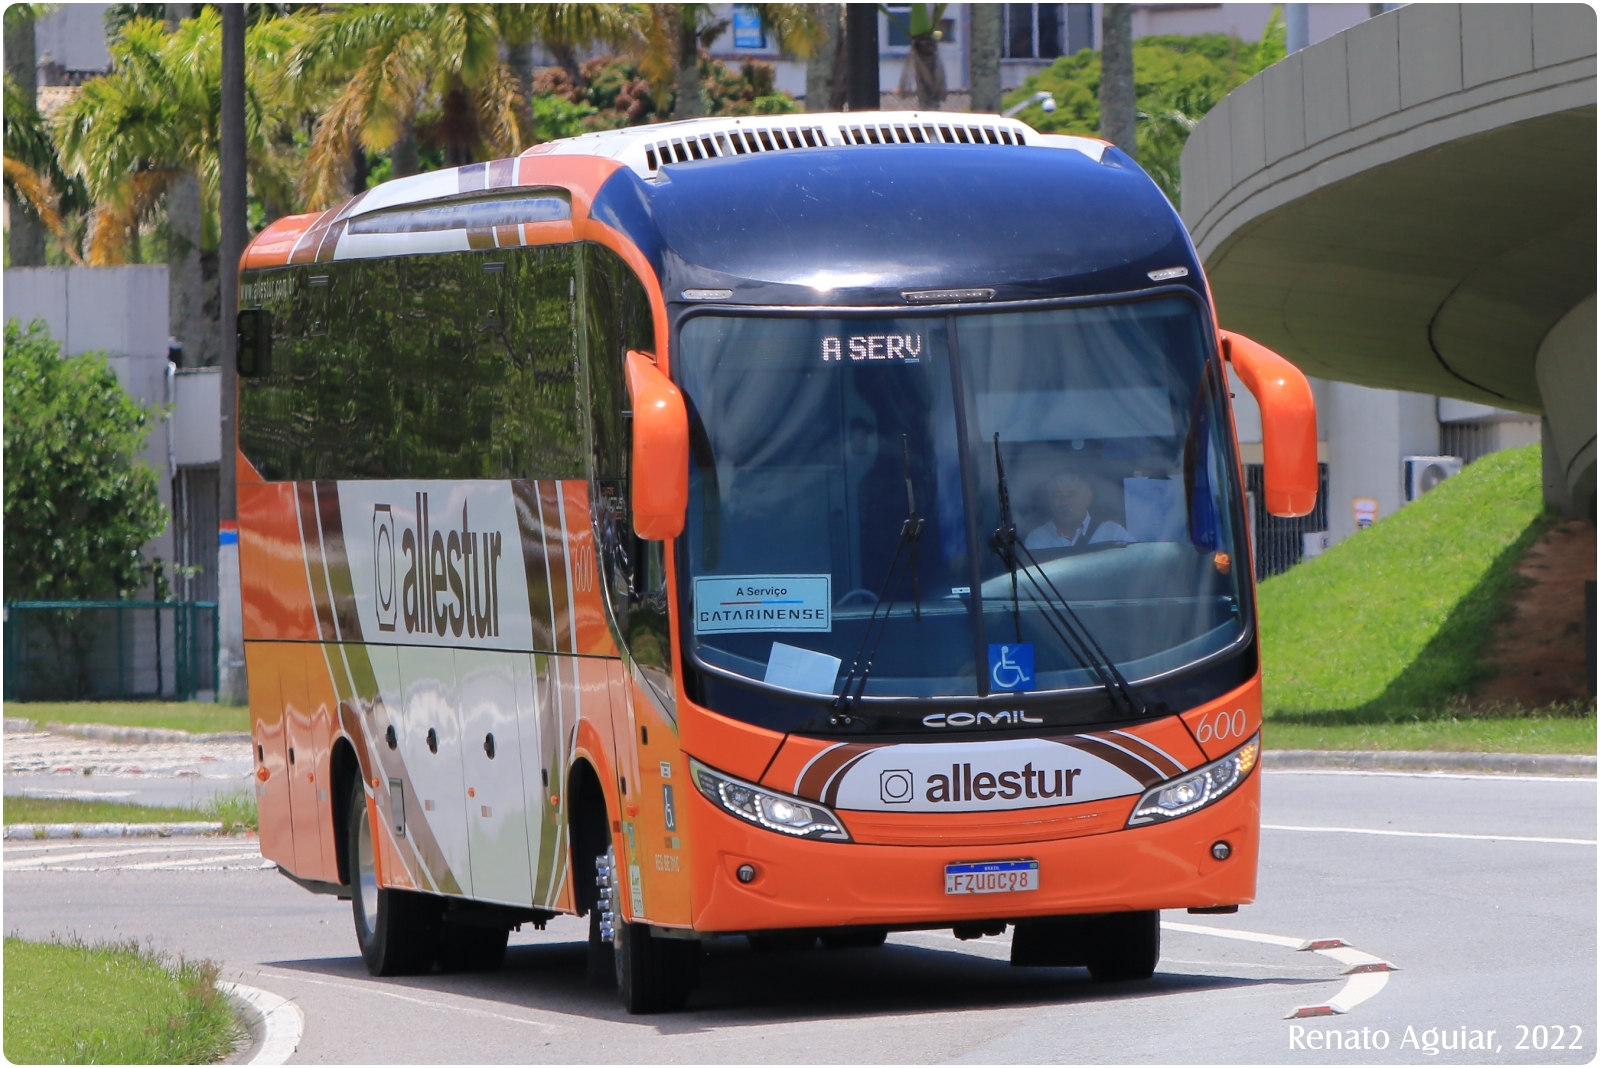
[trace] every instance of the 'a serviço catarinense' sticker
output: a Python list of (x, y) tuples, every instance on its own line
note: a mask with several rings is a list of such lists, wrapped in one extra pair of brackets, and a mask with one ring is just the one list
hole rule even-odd
[(831, 631), (831, 575), (755, 575), (751, 576), (698, 576), (694, 582), (695, 633), (782, 631)]

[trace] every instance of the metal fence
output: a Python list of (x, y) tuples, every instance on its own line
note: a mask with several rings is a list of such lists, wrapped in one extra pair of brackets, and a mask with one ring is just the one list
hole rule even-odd
[(1319, 482), (1317, 502), (1313, 511), (1306, 516), (1295, 518), (1274, 517), (1266, 511), (1264, 496), (1264, 467), (1258, 464), (1245, 465), (1246, 485), (1256, 577), (1258, 581), (1288, 570), (1303, 559), (1305, 534), (1327, 532), (1328, 465), (1319, 462)]
[(218, 671), (218, 616), (215, 602), (131, 601), (18, 601), (4, 605), (4, 695), (6, 700), (160, 699), (191, 700), (216, 691)]

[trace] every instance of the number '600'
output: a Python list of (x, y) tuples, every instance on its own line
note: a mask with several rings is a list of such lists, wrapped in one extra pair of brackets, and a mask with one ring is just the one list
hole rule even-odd
[(1247, 722), (1246, 714), (1242, 708), (1233, 712), (1219, 711), (1201, 720), (1196, 731), (1197, 740), (1203, 745), (1214, 740), (1220, 741), (1232, 738), (1244, 738)]

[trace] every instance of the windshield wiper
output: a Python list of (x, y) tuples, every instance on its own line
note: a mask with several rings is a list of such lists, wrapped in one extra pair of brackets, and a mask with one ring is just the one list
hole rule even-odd
[[(914, 600), (914, 617), (920, 622), (920, 577), (918, 565), (918, 547), (926, 521), (916, 511), (911, 474), (907, 435), (902, 435), (903, 466), (907, 501), (907, 511), (893, 557), (864, 632), (861, 644), (853, 660), (834, 703), (835, 711), (829, 722), (835, 726), (850, 723), (849, 702), (860, 700), (893, 608), (898, 598), (908, 571), (913, 574)], [(908, 545), (910, 549), (905, 568), (900, 569), (898, 580), (894, 576)], [(884, 613), (880, 624), (878, 614), (880, 607)], [(873, 630), (877, 625), (877, 638), (873, 640)], [(889, 595), (891, 581), (893, 585), (893, 594)], [(856, 692), (851, 693), (852, 683)]]
[[(1144, 703), (1055, 586), (1017, 534), (1011, 511), (1008, 488), (1000, 448), (999, 435), (996, 431), (994, 440), (1001, 522), (991, 538), (991, 547), (1006, 565), (1012, 581), (1013, 610), (1017, 639), (1021, 643), (1020, 614), (1018, 604), (1018, 575), (1019, 567), (1037, 593), (1030, 593), (1030, 600), (1049, 609), (1043, 618), (1062, 643), (1083, 666), (1095, 674), (1114, 706), (1133, 716), (1146, 715)], [(1019, 549), (1028, 564), (1022, 567), (1018, 559)]]

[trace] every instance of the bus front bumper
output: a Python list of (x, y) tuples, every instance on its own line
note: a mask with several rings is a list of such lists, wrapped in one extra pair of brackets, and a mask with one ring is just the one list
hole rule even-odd
[[(696, 795), (693, 829), (694, 929), (706, 933), (837, 926), (935, 927), (974, 920), (1015, 920), (1029, 917), (1247, 904), (1254, 900), (1259, 841), (1259, 772), (1210, 807), (1169, 822), (1083, 836), (1012, 844), (896, 846), (791, 839), (741, 822)], [(945, 893), (944, 868), (949, 863), (1035, 859), (1039, 865), (1039, 889), (1021, 892), (958, 895)], [(1229, 844), (1227, 860), (1216, 860), (1211, 851), (1218, 841)], [(756, 871), (749, 883), (740, 881), (739, 869), (748, 864)]]

